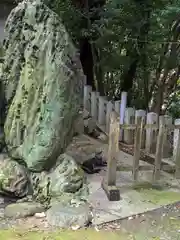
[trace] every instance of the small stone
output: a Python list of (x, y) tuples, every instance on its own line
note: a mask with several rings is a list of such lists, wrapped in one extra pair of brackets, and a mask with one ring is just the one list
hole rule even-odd
[(4, 211), (5, 217), (12, 218), (22, 218), (30, 216), (32, 216), (36, 213), (39, 213), (44, 212), (44, 208), (41, 204), (34, 202), (26, 202), (22, 203), (16, 203), (8, 205), (5, 209), (5, 213)]
[(59, 203), (52, 206), (47, 212), (47, 220), (50, 225), (62, 228), (71, 228), (74, 226), (84, 227), (90, 223), (92, 219), (92, 217), (90, 213), (89, 206), (85, 204), (78, 207), (66, 206), (63, 205)]
[(74, 231), (78, 230), (80, 227), (79, 225), (75, 225), (77, 226), (73, 226), (70, 228)]
[(95, 226), (95, 229), (98, 233), (100, 231), (97, 226)]
[(108, 139), (108, 138), (105, 134), (101, 133), (98, 138), (99, 139), (103, 141), (107, 141)]
[(35, 216), (37, 218), (42, 218), (46, 217), (45, 213), (43, 212), (39, 213), (35, 213), (34, 217)]

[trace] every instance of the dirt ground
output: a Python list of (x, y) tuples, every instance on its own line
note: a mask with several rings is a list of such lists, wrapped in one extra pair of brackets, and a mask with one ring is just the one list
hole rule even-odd
[[(40, 219), (33, 217), (25, 219), (17, 220), (13, 223), (14, 222), (9, 223), (9, 230), (4, 231), (0, 230), (0, 239), (7, 240), (20, 240), (18, 239), (26, 240), (35, 239), (42, 240), (54, 240), (58, 239), (69, 240), (80, 240), (78, 239), (86, 240), (94, 238), (100, 240), (112, 238), (112, 240), (120, 239), (127, 240), (180, 240), (180, 202), (166, 206), (159, 209), (136, 216), (124, 219), (111, 222), (97, 226), (93, 226), (93, 225), (86, 229), (66, 231), (51, 228), (46, 221), (44, 217)], [(2, 228), (2, 221), (0, 221), (0, 224)], [(6, 224), (6, 228), (8, 227)]]
[[(78, 239), (87, 240), (93, 239), (96, 240), (104, 240), (112, 238), (112, 240), (152, 240), (180, 240), (180, 199), (177, 199), (177, 194), (176, 199), (174, 198), (168, 206), (162, 198), (160, 202), (161, 207), (158, 207), (154, 210), (139, 214), (133, 215), (126, 217), (107, 222), (102, 224), (98, 224), (95, 222), (85, 229), (73, 229), (69, 231), (65, 231), (51, 227), (48, 224), (45, 216), (41, 218), (35, 217), (31, 217), (24, 219), (13, 220), (3, 218), (3, 206), (0, 210), (0, 239), (7, 240), (28, 240), (32, 239), (45, 240), (80, 240)], [(83, 140), (78, 142), (79, 146), (77, 146), (77, 142), (70, 150), (76, 153), (77, 158), (81, 157), (82, 160), (90, 157), (94, 151), (94, 143), (97, 147), (97, 142), (90, 144), (87, 139)], [(103, 175), (103, 170), (99, 175), (90, 177), (91, 183), (94, 178), (93, 188), (99, 188), (101, 174)], [(121, 209), (125, 209), (121, 211), (125, 216), (129, 214), (124, 213), (129, 209), (124, 207), (123, 203), (114, 203), (113, 209), (118, 210), (114, 206), (120, 204)], [(121, 175), (121, 183), (124, 187), (131, 182), (125, 174), (124, 183)], [(126, 164), (130, 164), (130, 159), (126, 155), (121, 159), (121, 164), (125, 161)], [(157, 199), (154, 199), (157, 193), (153, 196), (150, 203), (148, 194), (148, 204), (156, 204)], [(126, 204), (131, 206), (131, 208), (139, 204), (143, 206), (143, 202), (139, 203), (132, 205), (132, 203)], [(97, 149), (102, 149), (102, 145), (100, 144)], [(108, 203), (105, 202), (104, 208), (106, 208)], [(173, 182), (173, 178), (169, 180)], [(94, 194), (96, 198), (98, 195)], [(158, 196), (158, 202), (159, 200), (159, 194)], [(121, 193), (123, 195), (122, 190)]]

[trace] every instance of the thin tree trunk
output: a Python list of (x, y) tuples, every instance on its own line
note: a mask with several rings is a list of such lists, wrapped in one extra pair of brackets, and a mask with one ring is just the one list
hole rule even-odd
[(131, 96), (130, 91), (132, 90), (134, 78), (135, 78), (138, 65), (141, 60), (141, 53), (144, 54), (146, 54), (145, 50), (147, 42), (146, 41), (148, 34), (150, 26), (150, 17), (152, 10), (152, 6), (151, 6), (145, 1), (136, 1), (137, 5), (138, 8), (139, 6), (142, 15), (142, 19), (145, 23), (144, 24), (141, 28), (140, 31), (139, 36), (137, 39), (138, 51), (136, 46), (135, 45), (133, 50), (130, 46), (130, 49), (126, 52), (128, 52), (128, 57), (129, 55), (132, 60), (131, 65), (130, 63), (128, 70), (124, 72), (122, 79), (121, 86), (121, 90), (124, 91), (128, 92), (128, 103), (132, 102), (131, 101)]

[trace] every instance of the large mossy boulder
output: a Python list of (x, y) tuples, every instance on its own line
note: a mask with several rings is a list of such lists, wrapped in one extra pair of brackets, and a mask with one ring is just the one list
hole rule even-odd
[(72, 139), (74, 131), (74, 124), (78, 116), (79, 111), (82, 104), (83, 88), (83, 82), (84, 76), (82, 72), (80, 61), (77, 52), (66, 31), (59, 17), (40, 1), (32, 1), (28, 0), (21, 3), (12, 11), (7, 21), (5, 30), (7, 36), (4, 43), (5, 51), (5, 62), (2, 69), (1, 80), (4, 85), (7, 108), (7, 114), (4, 128), (5, 130), (5, 139), (10, 154), (13, 159), (20, 159), (24, 161), (29, 169), (34, 172), (39, 172), (50, 169), (55, 163), (58, 157), (65, 149)]

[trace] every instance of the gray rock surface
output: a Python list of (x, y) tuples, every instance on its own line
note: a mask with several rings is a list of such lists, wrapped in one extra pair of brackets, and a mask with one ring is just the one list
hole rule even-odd
[(27, 165), (30, 170), (34, 172), (39, 172), (50, 169), (55, 163), (58, 157), (65, 149), (72, 139), (74, 132), (74, 124), (79, 115), (79, 111), (83, 101), (83, 82), (84, 76), (82, 70), (80, 61), (76, 49), (71, 41), (65, 28), (58, 16), (39, 0), (29, 0), (21, 3), (12, 11), (8, 19), (5, 30), (7, 36), (5, 40), (5, 60), (0, 78), (4, 85), (6, 101), (8, 110), (5, 125), (5, 138), (10, 153), (13, 158), (22, 159)]
[(32, 183), (34, 191), (34, 197), (43, 204), (48, 202), (50, 203), (52, 198), (60, 202), (66, 202), (66, 204), (70, 203), (72, 199), (79, 199), (79, 201), (87, 199), (88, 195), (88, 188), (86, 184), (86, 179), (83, 171), (78, 165), (72, 157), (66, 154), (59, 155), (56, 165), (49, 172), (35, 173), (32, 174)]
[(32, 191), (31, 186), (29, 176), (26, 168), (23, 166), (14, 161), (13, 161), (8, 158), (3, 158), (3, 156), (0, 160), (0, 194), (2, 194), (9, 197), (18, 197), (20, 198), (25, 196)]
[(47, 219), (48, 223), (52, 226), (63, 228), (69, 228), (74, 226), (83, 227), (87, 225), (92, 221), (92, 217), (89, 206), (85, 204), (86, 205), (81, 205), (77, 207), (68, 207), (61, 204), (54, 204), (47, 212)]
[(44, 212), (44, 208), (41, 204), (34, 202), (25, 202), (23, 203), (17, 203), (11, 204), (6, 207), (4, 211), (4, 216), (10, 218), (22, 218), (32, 216), (36, 213), (39, 213)]

